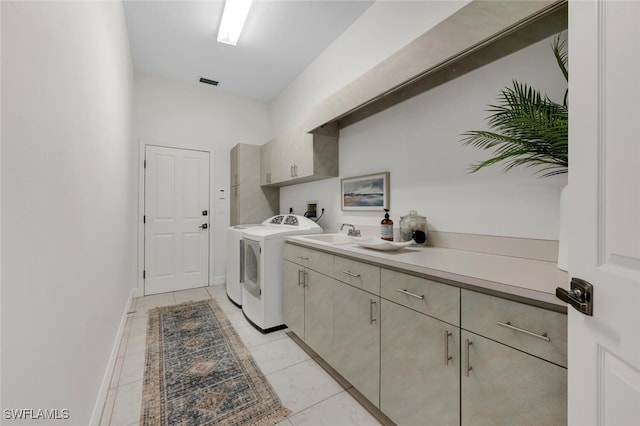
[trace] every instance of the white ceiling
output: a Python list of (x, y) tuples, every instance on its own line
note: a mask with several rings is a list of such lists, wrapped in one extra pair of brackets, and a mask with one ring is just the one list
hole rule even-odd
[(262, 101), (270, 101), (275, 97), (361, 15), (372, 4), (374, 0), (254, 0), (238, 44), (234, 46), (216, 42), (217, 32), (224, 4), (223, 0), (189, 1), (156, 1), (124, 0), (124, 8), (135, 67), (141, 71), (173, 80), (197, 84), (200, 77), (220, 81), (217, 90)]

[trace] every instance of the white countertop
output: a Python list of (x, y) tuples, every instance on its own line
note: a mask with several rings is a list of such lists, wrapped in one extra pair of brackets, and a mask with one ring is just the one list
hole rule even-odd
[(568, 282), (567, 273), (558, 269), (556, 263), (522, 258), (435, 247), (412, 246), (395, 251), (381, 251), (360, 247), (356, 244), (332, 244), (306, 239), (301, 236), (288, 237), (287, 241), (300, 245), (377, 264), (459, 283), (462, 287), (480, 290), (484, 289), (520, 299), (524, 298), (536, 304), (548, 305), (555, 310), (559, 308), (566, 312), (566, 304), (555, 297), (555, 290), (557, 286), (566, 287)]

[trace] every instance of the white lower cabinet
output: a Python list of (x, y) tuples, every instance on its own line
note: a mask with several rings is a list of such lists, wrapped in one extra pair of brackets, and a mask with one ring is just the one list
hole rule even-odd
[(345, 283), (334, 281), (333, 308), (333, 329), (334, 351), (328, 362), (346, 379), (375, 406), (379, 408), (380, 346), (380, 317), (379, 313), (380, 301), (379, 296), (364, 291)]
[(380, 410), (398, 425), (460, 425), (460, 342), (459, 328), (392, 302), (382, 299), (381, 306)]
[(463, 359), (461, 389), (461, 424), (477, 426), (488, 425), (567, 425), (566, 395), (567, 391), (567, 369), (467, 331), (462, 330), (462, 353)]
[(469, 290), (463, 289), (461, 293), (461, 340), (463, 361), (461, 383), (461, 425), (567, 425), (567, 377), (566, 360), (567, 332), (566, 315), (529, 305)]
[(305, 302), (304, 271), (304, 267), (288, 260), (284, 260), (283, 271), (283, 315), (284, 321), (288, 328), (304, 341), (305, 339)]
[(286, 325), (384, 414), (398, 425), (567, 425), (566, 315), (518, 302), (465, 289), (315, 250), (286, 243), (284, 267), (284, 316)]
[(335, 280), (312, 270), (307, 270), (305, 278), (305, 323), (304, 340), (306, 344), (313, 348), (315, 352), (328, 362), (330, 363), (335, 351), (335, 347), (333, 331), (333, 327), (335, 306), (333, 302), (336, 284)]
[(323, 358), (329, 362), (333, 352), (333, 296), (335, 284), (333, 279), (288, 260), (284, 260), (283, 276), (284, 286), (283, 314), (285, 325)]

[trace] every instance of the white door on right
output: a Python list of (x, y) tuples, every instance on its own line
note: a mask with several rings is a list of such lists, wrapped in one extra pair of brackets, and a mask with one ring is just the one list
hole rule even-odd
[(593, 285), (593, 316), (586, 316), (569, 307), (569, 365), (568, 372), (569, 394), (568, 425), (598, 425), (627, 426), (640, 424), (640, 284), (640, 128), (640, 2), (592, 0), (588, 1), (569, 1), (569, 91), (570, 124), (569, 131), (570, 153), (569, 183), (571, 202), (571, 225), (569, 245), (569, 272), (571, 277), (583, 279)]

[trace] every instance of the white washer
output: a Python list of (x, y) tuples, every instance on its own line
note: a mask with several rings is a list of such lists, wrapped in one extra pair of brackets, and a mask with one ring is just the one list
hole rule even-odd
[(285, 327), (283, 316), (283, 265), (284, 241), (286, 236), (322, 233), (322, 228), (306, 217), (297, 215), (277, 215), (262, 223), (267, 226), (248, 229), (243, 233), (244, 245), (244, 280), (242, 286), (242, 309), (245, 316), (253, 326), (265, 334)]
[(227, 265), (226, 292), (229, 300), (239, 308), (242, 306), (242, 283), (243, 275), (242, 271), (243, 265), (242, 259), (244, 255), (244, 246), (242, 236), (244, 231), (255, 227), (266, 226), (260, 223), (258, 224), (249, 224), (233, 225), (228, 228), (228, 249), (227, 254), (228, 258)]

